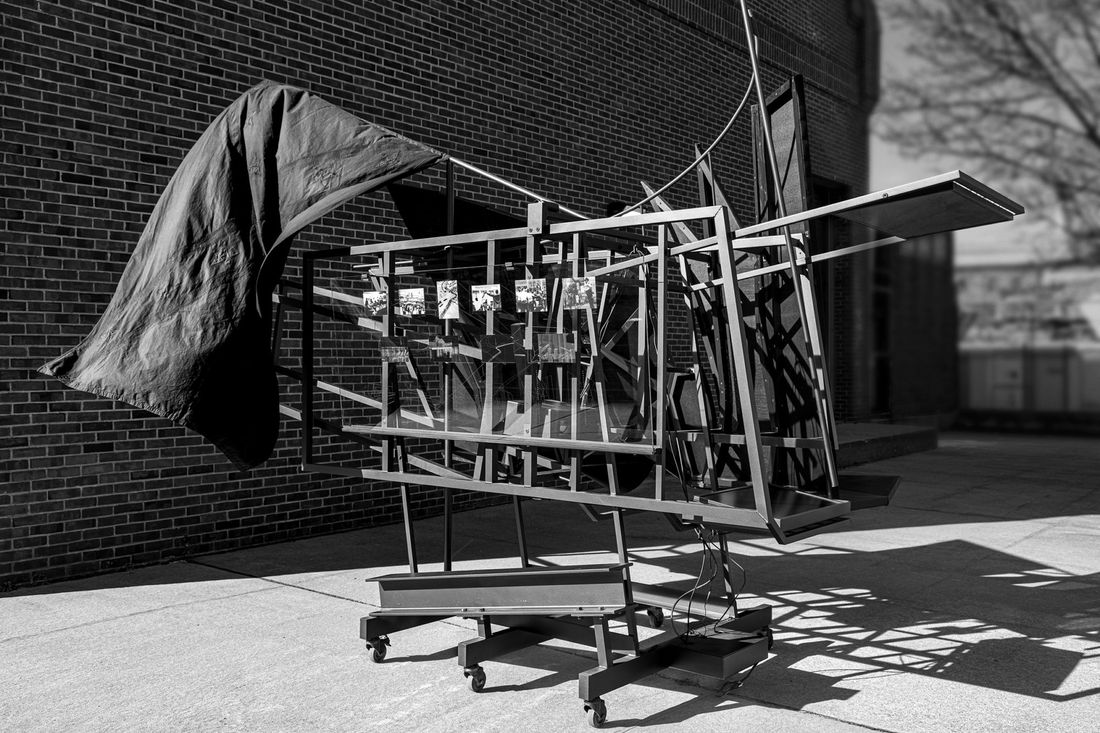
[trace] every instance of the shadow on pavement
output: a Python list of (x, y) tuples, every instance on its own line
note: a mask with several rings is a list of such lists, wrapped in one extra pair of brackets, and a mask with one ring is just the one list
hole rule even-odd
[[(932, 453), (898, 458), (872, 468), (906, 475), (894, 507), (859, 513), (845, 531), (780, 548), (767, 539), (731, 536), (731, 551), (747, 571), (744, 604), (768, 603), (775, 612), (776, 651), (739, 690), (699, 688), (698, 696), (644, 719), (621, 718), (611, 709), (608, 727), (668, 724), (749, 702), (795, 709), (861, 694), (850, 683), (896, 675), (916, 675), (1057, 702), (1093, 696), (1100, 692), (1100, 676), (1087, 663), (1100, 657), (1100, 573), (1067, 571), (1065, 567), (1093, 567), (1089, 560), (1054, 568), (1038, 559), (1095, 547), (1096, 515), (1100, 515), (1100, 466), (1081, 469), (1085, 443), (1036, 440), (1005, 444), (1000, 438), (960, 436)], [(4, 597), (160, 584), (216, 581), (247, 576), (295, 585), (298, 576), (348, 575), (348, 584), (407, 569), (402, 527), (392, 525), (203, 557), (199, 560), (14, 591)], [(531, 554), (552, 563), (613, 561), (614, 542), (610, 522), (591, 523), (578, 508), (553, 502), (524, 502)], [(634, 514), (626, 521), (636, 579), (690, 589), (699, 571), (702, 551), (693, 533), (677, 533), (659, 516)], [(455, 562), (518, 567), (511, 505), (456, 514), (453, 546)], [(548, 671), (535, 681), (499, 689), (554, 687), (595, 664), (595, 653), (542, 646), (510, 654), (498, 661)], [(435, 518), (416, 522), (417, 542), (423, 570), (439, 569), (443, 522)], [(686, 686), (666, 671), (636, 684), (684, 691)], [(453, 648), (403, 659), (425, 661), (455, 657)], [(1042, 532), (1067, 533), (1045, 538), (1041, 553), (1029, 549)]]

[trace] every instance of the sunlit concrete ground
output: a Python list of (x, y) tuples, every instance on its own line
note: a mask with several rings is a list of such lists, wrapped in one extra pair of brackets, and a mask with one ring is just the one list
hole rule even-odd
[[(773, 605), (777, 644), (741, 687), (671, 670), (608, 693), (608, 729), (840, 731), (1092, 731), (1100, 719), (1100, 443), (1096, 439), (947, 433), (936, 450), (860, 466), (857, 471), (901, 474), (905, 479), (892, 507), (861, 512), (844, 529), (782, 547), (767, 539), (738, 538), (731, 545), (747, 574), (743, 603)], [(374, 665), (358, 636), (358, 619), (376, 607), (377, 593), (369, 578), (405, 570), (401, 527), (386, 527), (259, 548), (0, 595), (0, 731), (387, 731), (586, 730), (575, 675), (595, 664), (592, 651), (560, 643), (543, 645), (485, 663), (488, 683), (480, 695), (467, 690), (453, 651), (455, 644), (474, 635), (473, 623), (455, 618), (394, 635), (388, 660)], [(526, 503), (530, 544), (549, 563), (613, 561), (610, 526), (591, 523), (573, 506)], [(699, 543), (655, 517), (628, 517), (636, 580), (691, 586), (701, 563)], [(456, 516), (458, 567), (515, 567), (510, 506)], [(437, 559), (440, 521), (419, 524), (423, 556)]]

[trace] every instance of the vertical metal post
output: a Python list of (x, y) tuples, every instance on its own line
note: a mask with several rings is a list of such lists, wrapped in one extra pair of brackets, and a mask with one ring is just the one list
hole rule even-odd
[(613, 663), (612, 648), (608, 621), (606, 617), (600, 617), (592, 627), (594, 632), (598, 666), (605, 669), (611, 667)]
[(450, 571), (452, 567), (453, 523), (453, 492), (449, 487), (444, 490), (444, 506), (443, 510), (444, 514), (443, 549), (443, 571)]
[[(629, 554), (625, 530), (624, 513), (621, 508), (617, 508), (612, 511), (612, 518), (619, 561), (626, 566), (623, 570), (625, 582), (626, 602), (633, 605), (632, 584), (629, 563)], [(635, 651), (639, 649), (639, 641), (636, 615), (632, 612), (626, 613), (625, 620), (627, 627), (627, 633), (633, 644)], [(599, 632), (597, 632), (597, 642), (599, 642)], [(603, 626), (606, 630), (606, 620)]]
[(667, 365), (668, 361), (666, 337), (667, 303), (667, 229), (667, 225), (660, 225), (658, 236), (657, 289), (657, 321), (656, 336), (657, 346), (656, 361), (657, 377), (653, 424), (654, 432), (653, 440), (658, 452), (656, 458), (655, 497), (658, 501), (663, 500), (665, 465), (669, 443), (665, 438), (666, 414), (668, 408), (667, 385)]
[(281, 341), (283, 333), (283, 317), (285, 292), (282, 281), (277, 284), (276, 304), (272, 320), (272, 333), (271, 352), (274, 360), (277, 362), (279, 349), (281, 348)]
[(313, 260), (308, 252), (303, 256), (302, 267), (303, 288), (302, 295), (302, 424), (303, 449), (302, 458), (303, 464), (313, 463), (313, 285)]
[[(446, 166), (446, 209), (445, 214), (447, 235), (454, 235), (455, 223), (455, 201), (454, 168), (452, 161), (448, 159)], [(443, 376), (444, 410), (444, 430), (448, 432), (451, 428), (451, 421), (453, 378), (453, 362), (447, 361), (442, 364)], [(452, 458), (453, 442), (445, 439), (443, 456), (444, 464), (449, 469), (452, 465)], [(452, 248), (448, 248), (446, 256), (447, 268), (447, 279), (451, 279), (454, 253)], [(448, 339), (453, 335), (452, 322), (449, 318), (443, 321), (444, 336)], [(446, 494), (450, 494), (450, 489), (445, 489)]]
[(454, 234), (455, 228), (455, 204), (456, 198), (454, 182), (454, 165), (452, 159), (448, 159), (445, 166), (446, 184), (446, 235)]
[[(443, 571), (450, 571), (452, 567), (453, 509), (453, 489), (444, 487), (443, 492), (444, 503), (443, 560)], [(455, 200), (454, 167), (453, 162), (448, 158), (446, 165), (446, 235), (454, 234), (455, 226)], [(443, 368), (444, 417), (444, 430), (449, 431), (451, 427), (451, 420), (453, 380), (453, 363), (444, 361)], [(450, 468), (452, 464), (453, 441), (445, 440), (443, 458), (445, 468)], [(447, 279), (452, 278), (453, 248), (447, 248)], [(451, 320), (447, 319), (444, 323), (444, 337), (449, 339), (453, 332)]]
[[(578, 439), (580, 424), (581, 373), (582, 343), (581, 326), (583, 319), (575, 310), (570, 317), (575, 349), (575, 358), (570, 370), (570, 440)], [(574, 278), (581, 277), (582, 265), (585, 259), (585, 244), (582, 238), (582, 234), (578, 232), (573, 235), (570, 257), (571, 261), (571, 273)], [(580, 452), (574, 449), (569, 451), (570, 471), (570, 486), (572, 491), (578, 491), (581, 481), (581, 468), (582, 456)], [(590, 342), (595, 337), (590, 334)], [(594, 348), (589, 350), (594, 354)], [(589, 358), (595, 359), (594, 355)]]
[(402, 509), (404, 526), (406, 538), (406, 546), (410, 573), (414, 574), (418, 572), (418, 564), (413, 522), (411, 512), (408, 485), (404, 483), (399, 486)]
[[(549, 225), (548, 207), (541, 203), (527, 205), (527, 223), (528, 235), (526, 239), (525, 278), (534, 278), (535, 265), (541, 262), (541, 247), (539, 235), (543, 234)], [(524, 435), (529, 436), (536, 434), (536, 418), (541, 409), (536, 407), (539, 399), (536, 393), (536, 376), (529, 365), (522, 375), (524, 417), (523, 415)], [(522, 482), (524, 486), (533, 486), (537, 478), (538, 469), (535, 450), (524, 448), (521, 452)], [(535, 312), (526, 313), (524, 336), (524, 344), (535, 348)], [(543, 376), (540, 370), (539, 377)]]
[(742, 427), (745, 437), (745, 446), (757, 512), (770, 523), (774, 522), (767, 478), (764, 473), (763, 453), (759, 422), (757, 418), (754, 392), (751, 380), (751, 359), (745, 325), (740, 304), (740, 291), (737, 283), (732, 241), (726, 209), (722, 208), (714, 218), (720, 269), (724, 274), (722, 282), (722, 292), (725, 305), (730, 352), (734, 370), (733, 380), (737, 396), (736, 404), (740, 409)]
[[(755, 89), (760, 111), (760, 119), (767, 155), (767, 163), (772, 173), (774, 192), (779, 219), (786, 217), (787, 213), (778, 160), (774, 146), (766, 98), (763, 91), (760, 69), (757, 56), (756, 41), (746, 0), (739, 0), (741, 8)], [(809, 283), (802, 280), (795, 249), (789, 226), (779, 228), (784, 237), (785, 247), (791, 271), (792, 284), (800, 314), (811, 344), (821, 344), (817, 320), (808, 313), (804, 287), (809, 287)], [(834, 442), (835, 427), (832, 423), (832, 417), (827, 394), (828, 385), (824, 383), (820, 364), (813, 364), (814, 373), (813, 388), (825, 441)], [(838, 483), (838, 472), (833, 451), (827, 448), (823, 451), (831, 489)], [(810, 253), (806, 251), (806, 263), (809, 264)], [(736, 271), (730, 271), (729, 276), (733, 277)], [(810, 334), (810, 328), (815, 329), (815, 334)]]
[(524, 519), (521, 501), (521, 497), (517, 496), (513, 496), (513, 500), (514, 514), (521, 565), (521, 567), (526, 568), (530, 567), (528, 548)]
[(727, 534), (723, 532), (718, 533), (720, 549), (722, 554), (722, 569), (725, 589), (727, 597), (727, 601), (733, 609), (735, 617), (738, 611), (737, 604), (737, 597), (736, 592), (733, 588), (731, 562), (729, 555)]
[[(484, 373), (484, 389), (480, 427), (480, 433), (491, 434), (494, 426), (495, 407), (494, 400), (496, 388), (496, 366), (493, 362), (485, 360), (485, 354), (482, 353)], [(481, 468), (482, 480), (490, 483), (496, 481), (497, 463), (497, 451), (493, 444), (482, 444), (475, 466), (475, 477), (478, 473), (477, 468)], [(496, 266), (498, 254), (497, 242), (489, 239), (486, 243), (486, 258), (485, 281), (488, 285), (496, 283)], [(489, 309), (485, 314), (485, 336), (493, 336), (495, 328), (495, 312)]]

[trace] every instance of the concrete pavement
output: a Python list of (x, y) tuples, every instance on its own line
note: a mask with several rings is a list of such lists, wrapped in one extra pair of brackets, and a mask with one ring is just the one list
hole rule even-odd
[[(730, 546), (748, 572), (743, 603), (769, 603), (775, 611), (776, 647), (741, 688), (675, 671), (662, 672), (606, 695), (609, 730), (960, 731), (1091, 731), (1100, 728), (1100, 447), (1097, 439), (946, 433), (935, 450), (860, 466), (856, 471), (900, 474), (905, 479), (892, 507), (859, 512), (846, 528), (783, 547), (761, 537), (736, 540)], [(588, 729), (576, 691), (576, 675), (595, 664), (590, 650), (553, 642), (486, 663), (487, 686), (480, 695), (466, 689), (453, 646), (474, 634), (474, 623), (454, 618), (395, 635), (387, 662), (374, 665), (358, 636), (358, 619), (377, 606), (377, 592), (367, 578), (404, 570), (402, 528), (390, 525), (0, 594), (0, 731), (551, 731)], [(612, 561), (610, 526), (585, 522), (577, 508), (550, 502), (526, 503), (531, 549), (551, 563)], [(691, 585), (702, 557), (694, 537), (676, 533), (660, 518), (632, 515), (627, 523), (637, 581)], [(459, 568), (515, 566), (510, 506), (456, 515), (455, 548)], [(425, 558), (437, 558), (438, 519), (418, 525)]]

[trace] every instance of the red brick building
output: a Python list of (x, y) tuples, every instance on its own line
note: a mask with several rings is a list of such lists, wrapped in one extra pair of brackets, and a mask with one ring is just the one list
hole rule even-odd
[[(664, 182), (690, 161), (693, 144), (707, 144), (722, 127), (750, 80), (738, 5), (728, 0), (620, 0), (597, 3), (414, 0), (396, 4), (284, 0), (103, 3), (3, 0), (0, 152), (3, 156), (0, 345), (4, 353), (0, 422), (0, 584), (22, 584), (395, 520), (398, 506), (391, 489), (299, 472), (296, 424), (287, 421), (274, 459), (248, 474), (236, 473), (222, 455), (195, 435), (144, 412), (66, 388), (33, 370), (82, 339), (102, 311), (159, 194), (187, 150), (221, 109), (262, 78), (302, 86), (369, 120), (446, 151), (589, 214), (601, 213), (608, 201), (640, 199), (639, 179)], [(753, 2), (767, 90), (800, 73), (805, 79), (813, 192), (820, 202), (866, 192), (868, 171), (868, 117), (877, 97), (877, 20), (870, 0)], [(843, 259), (830, 271), (826, 327), (841, 420), (890, 412), (890, 396), (875, 395), (875, 284), (894, 290), (893, 319), (942, 308), (915, 291), (909, 273), (919, 270), (931, 289), (950, 288), (949, 256), (899, 253), (877, 268), (871, 256)], [(377, 193), (309, 227), (296, 246), (336, 246), (405, 233)], [(742, 221), (752, 221), (753, 203), (751, 132), (746, 114), (714, 159)], [(953, 336), (929, 353), (927, 337), (894, 328), (889, 355), (904, 354), (909, 368), (953, 358)], [(468, 180), (467, 191), (520, 214), (523, 200)], [(921, 405), (919, 396), (904, 405), (904, 414), (950, 412), (952, 405)], [(953, 376), (943, 376), (927, 393), (954, 394)], [(438, 497), (429, 492), (418, 498), (417, 511), (435, 511)], [(692, 205), (689, 185), (672, 202)]]

